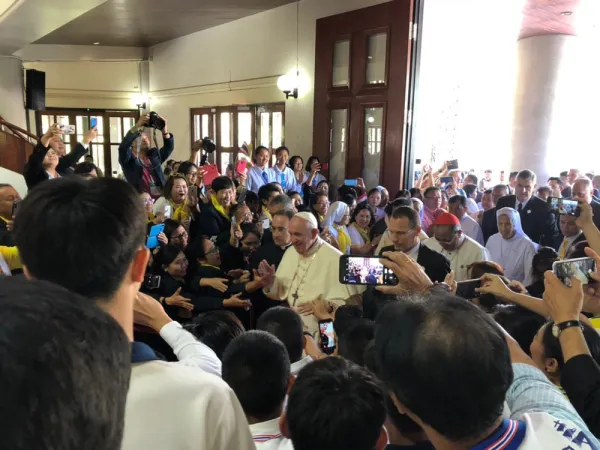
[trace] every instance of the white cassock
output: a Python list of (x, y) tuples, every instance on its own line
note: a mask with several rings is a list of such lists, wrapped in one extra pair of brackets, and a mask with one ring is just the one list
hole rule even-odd
[(485, 244), (484, 239), (481, 227), (477, 221), (467, 214), (465, 214), (461, 220), (460, 218), (460, 225), (463, 233), (467, 236), (478, 243), (482, 246), (486, 245)]
[(430, 238), (423, 242), (425, 246), (442, 254), (451, 262), (451, 269), (455, 272), (455, 281), (464, 281), (470, 279), (468, 272), (468, 268), (472, 263), (482, 261), (490, 261), (489, 252), (482, 246), (472, 239), (466, 236), (463, 243), (457, 250), (451, 251), (444, 250), (435, 238)]
[[(294, 307), (320, 298), (331, 303), (344, 304), (350, 297), (361, 294), (365, 289), (360, 286), (344, 285), (339, 282), (339, 266), (342, 253), (319, 238), (317, 242), (305, 256), (301, 256), (293, 246), (286, 251), (276, 273), (274, 285), (269, 289), (264, 291), (267, 296), (273, 299), (287, 300), (290, 306)], [(313, 315), (301, 316), (310, 333), (316, 335), (318, 328), (318, 321)]]
[(500, 233), (495, 234), (489, 238), (486, 247), (490, 255), (491, 260), (501, 265), (504, 270), (504, 274), (508, 279), (522, 282), (526, 286), (533, 284), (532, 273), (532, 261), (538, 247), (525, 234), (521, 225), (520, 217), (517, 211), (512, 208), (503, 208), (497, 211), (497, 218), (503, 215), (508, 216), (511, 220), (515, 229), (515, 235), (510, 239), (504, 239)]

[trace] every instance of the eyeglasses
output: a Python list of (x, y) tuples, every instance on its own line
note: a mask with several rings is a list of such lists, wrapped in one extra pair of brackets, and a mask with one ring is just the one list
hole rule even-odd
[(184, 232), (178, 235), (172, 236), (171, 239), (174, 240), (182, 240), (188, 237), (188, 233), (184, 231)]
[(207, 252), (206, 253), (205, 255), (207, 256), (213, 254), (219, 253), (219, 249), (217, 247), (213, 247), (212, 249)]
[(144, 205), (154, 204), (155, 200), (151, 198), (149, 199), (144, 199), (143, 202)]

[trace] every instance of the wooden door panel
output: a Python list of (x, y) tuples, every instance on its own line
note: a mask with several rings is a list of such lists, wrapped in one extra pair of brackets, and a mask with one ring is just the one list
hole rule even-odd
[[(383, 107), (383, 116), (381, 150), (381, 168), (379, 182), (393, 191), (399, 188), (403, 182), (405, 135), (405, 115), (409, 72), (411, 61), (410, 23), (413, 15), (414, 0), (395, 0), (379, 5), (317, 20), (314, 118), (313, 153), (323, 161), (329, 161), (330, 151), (331, 110), (348, 107), (348, 128), (346, 178), (356, 178), (362, 175), (364, 167), (365, 107)], [(371, 84), (367, 82), (367, 70), (370, 37), (382, 33), (386, 34), (385, 58), (383, 83)], [(334, 45), (336, 41), (350, 38), (350, 53), (349, 57), (350, 71), (348, 87), (333, 87)], [(324, 175), (330, 176), (325, 170)]]

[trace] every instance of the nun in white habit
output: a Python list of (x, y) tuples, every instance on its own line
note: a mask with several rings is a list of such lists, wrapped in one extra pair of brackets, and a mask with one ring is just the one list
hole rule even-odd
[(343, 202), (339, 201), (332, 204), (329, 208), (321, 225), (324, 229), (328, 229), (331, 234), (337, 241), (339, 250), (344, 254), (350, 254), (350, 250), (352, 243), (347, 227), (350, 219), (350, 208)]
[(499, 232), (490, 237), (487, 243), (486, 247), (490, 254), (491, 260), (501, 265), (504, 269), (504, 273), (507, 278), (511, 280), (518, 280), (526, 286), (533, 284), (532, 275), (532, 260), (538, 248), (523, 231), (519, 214), (514, 208), (502, 208), (496, 212)]

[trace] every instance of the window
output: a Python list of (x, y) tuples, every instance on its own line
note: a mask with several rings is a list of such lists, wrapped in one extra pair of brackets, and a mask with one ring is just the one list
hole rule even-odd
[[(208, 136), (215, 141), (216, 151), (208, 156), (208, 162), (217, 165), (221, 174), (225, 174), (228, 165), (236, 162), (238, 153), (244, 144), (254, 148), (261, 145), (273, 150), (284, 144), (285, 103), (263, 105), (240, 105), (224, 107), (200, 108), (191, 108), (191, 122), (194, 141)], [(200, 158), (196, 163), (200, 163)]]

